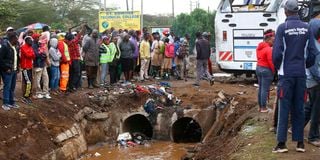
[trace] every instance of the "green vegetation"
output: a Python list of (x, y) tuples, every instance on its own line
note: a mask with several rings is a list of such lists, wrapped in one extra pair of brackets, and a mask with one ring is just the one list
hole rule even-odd
[(94, 0), (79, 0), (75, 1), (65, 0), (2, 0), (0, 4), (0, 31), (3, 30), (10, 25), (16, 28), (19, 28), (34, 23), (38, 22), (45, 23), (49, 25), (54, 29), (66, 29), (73, 26), (85, 21), (92, 25), (95, 24), (97, 27), (99, 5), (98, 1)]
[(267, 123), (262, 121), (248, 120), (242, 128), (239, 137), (240, 135), (243, 145), (244, 146), (240, 148), (240, 150), (230, 156), (230, 159), (235, 160), (273, 160), (277, 159), (276, 155), (271, 152), (273, 146), (275, 142), (275, 138), (274, 133), (270, 132), (269, 133), (268, 125)]
[[(211, 46), (214, 46), (214, 25), (215, 11), (213, 12), (209, 12), (209, 13), (202, 9), (195, 9), (195, 10), (190, 13), (192, 14), (185, 14), (183, 13), (178, 15), (173, 23), (172, 28), (176, 35), (184, 36), (187, 33), (191, 35), (191, 39), (195, 39), (195, 33), (198, 32), (209, 32), (211, 33), (211, 37), (210, 42), (211, 42)], [(194, 41), (191, 41), (191, 46), (194, 46)]]

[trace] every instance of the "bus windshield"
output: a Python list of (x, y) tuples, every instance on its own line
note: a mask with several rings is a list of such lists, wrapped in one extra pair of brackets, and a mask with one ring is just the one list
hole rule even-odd
[(224, 0), (224, 1), (221, 7), (221, 12), (265, 12), (263, 11), (270, 12), (276, 12), (278, 7), (281, 2), (281, 0)]

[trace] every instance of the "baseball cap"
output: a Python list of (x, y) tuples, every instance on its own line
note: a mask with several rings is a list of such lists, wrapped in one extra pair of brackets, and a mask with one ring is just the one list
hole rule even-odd
[(207, 32), (203, 32), (202, 34), (203, 35), (201, 36), (208, 37), (209, 34)]
[(285, 7), (286, 10), (293, 12), (298, 12), (299, 10), (298, 1), (296, 0), (287, 0), (287, 2), (286, 2), (284, 7)]
[(9, 30), (14, 30), (14, 28), (12, 27), (8, 27), (6, 30), (6, 32), (11, 31)]

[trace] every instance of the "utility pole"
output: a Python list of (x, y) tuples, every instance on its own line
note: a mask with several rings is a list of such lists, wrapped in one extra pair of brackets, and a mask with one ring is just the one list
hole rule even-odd
[(172, 0), (172, 11), (173, 19), (175, 17), (174, 6), (174, 0)]
[(198, 2), (193, 0), (190, 0), (190, 14), (192, 12), (194, 8), (198, 8)]
[(104, 0), (104, 9), (106, 12), (106, 8), (107, 4), (106, 6), (106, 0)]
[[(141, 31), (142, 31), (143, 27), (143, 0), (141, 0), (141, 19), (140, 17), (141, 21), (141, 25), (140, 28), (141, 26)], [(142, 33), (142, 32), (141, 32), (141, 33)]]
[(132, 9), (130, 10), (134, 11), (134, 0), (130, 1), (132, 2)]
[(128, 0), (126, 0), (127, 11), (129, 11), (129, 7)]

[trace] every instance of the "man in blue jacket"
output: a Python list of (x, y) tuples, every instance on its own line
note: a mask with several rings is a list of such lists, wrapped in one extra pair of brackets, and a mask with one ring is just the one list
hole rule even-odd
[[(286, 21), (284, 23), (280, 24), (277, 30), (273, 51), (273, 62), (279, 74), (278, 93), (279, 100), (280, 102), (278, 119), (277, 138), (278, 144), (273, 150), (274, 153), (280, 153), (289, 152), (286, 146), (288, 123), (288, 116), (291, 112), (292, 132), (292, 140), (297, 142), (296, 152), (305, 152), (303, 140), (304, 120), (304, 103), (306, 99), (306, 67), (308, 68), (314, 64), (315, 55), (317, 55), (319, 51), (315, 47), (314, 41), (309, 42), (310, 34), (307, 24), (301, 21), (298, 15), (299, 8), (297, 0), (288, 0), (285, 5), (285, 13), (287, 17)], [(309, 54), (307, 56), (307, 49)]]
[[(317, 55), (315, 60), (315, 64), (313, 66), (306, 70), (307, 76), (306, 84), (308, 89), (309, 100), (305, 105), (305, 126), (306, 126), (310, 120), (310, 126), (308, 138), (308, 143), (320, 148), (319, 120), (320, 114), (320, 59), (320, 55)], [(318, 32), (320, 28), (320, 19), (318, 18), (313, 18), (309, 23), (309, 29), (312, 34), (310, 37), (310, 41), (314, 41), (317, 49), (320, 50), (320, 44), (318, 40), (320, 36)]]

